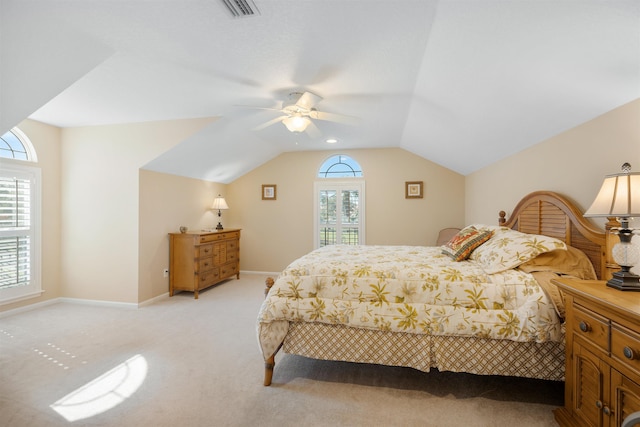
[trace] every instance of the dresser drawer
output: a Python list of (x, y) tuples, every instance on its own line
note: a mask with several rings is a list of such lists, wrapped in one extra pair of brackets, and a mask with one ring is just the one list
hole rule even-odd
[(574, 320), (571, 323), (572, 330), (575, 336), (580, 336), (596, 347), (606, 352), (609, 352), (609, 340), (610, 328), (608, 319), (581, 306), (576, 304), (573, 311)]
[(200, 236), (200, 243), (208, 243), (222, 240), (226, 239), (224, 234), (216, 233), (212, 233), (214, 234), (205, 234)]
[(234, 240), (226, 242), (226, 248), (227, 252), (233, 252), (238, 250), (238, 242), (237, 240)]
[(215, 266), (213, 257), (206, 257), (208, 258), (203, 258), (199, 259), (198, 264), (198, 271), (201, 272), (205, 272), (212, 269)]
[(224, 235), (225, 236), (224, 239), (229, 239), (238, 240), (240, 236), (240, 231), (232, 231), (230, 232), (225, 232)]
[(205, 243), (219, 241), (229, 239), (239, 239), (240, 233), (239, 231), (234, 231), (230, 232), (219, 232), (207, 234), (200, 235), (200, 243)]
[(199, 278), (198, 288), (201, 289), (210, 285), (214, 283), (220, 278), (219, 269), (215, 268), (215, 269), (200, 273)]
[(229, 263), (231, 264), (226, 264), (220, 267), (220, 278), (224, 278), (237, 274), (238, 270), (238, 264), (236, 263)]
[(207, 245), (203, 245), (198, 248), (198, 255), (197, 255), (199, 258), (210, 257), (213, 255), (214, 250), (214, 246), (213, 244), (209, 244)]
[(640, 372), (640, 335), (635, 332), (614, 323), (612, 327), (611, 348), (611, 356), (638, 372)]

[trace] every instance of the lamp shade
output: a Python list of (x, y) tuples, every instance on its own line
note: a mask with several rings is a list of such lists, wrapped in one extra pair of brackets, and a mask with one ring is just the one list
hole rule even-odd
[(229, 209), (229, 208), (224, 198), (220, 195), (218, 195), (214, 200), (211, 208), (215, 210), (224, 210)]
[(301, 132), (305, 131), (307, 127), (310, 123), (310, 119), (307, 117), (298, 115), (294, 115), (286, 118), (281, 121), (287, 128), (291, 132)]
[(606, 176), (601, 188), (596, 198), (584, 215), (586, 217), (619, 217), (621, 218), (640, 217), (640, 173), (629, 173), (610, 174)]

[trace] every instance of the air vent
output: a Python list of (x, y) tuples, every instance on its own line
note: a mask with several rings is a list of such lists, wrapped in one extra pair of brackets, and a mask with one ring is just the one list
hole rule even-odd
[(222, 1), (228, 9), (234, 18), (241, 18), (253, 16), (258, 15), (259, 11), (252, 0), (222, 0)]

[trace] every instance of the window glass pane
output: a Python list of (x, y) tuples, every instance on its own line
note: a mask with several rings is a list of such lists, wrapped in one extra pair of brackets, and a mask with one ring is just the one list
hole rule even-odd
[(31, 197), (30, 180), (5, 177), (0, 177), (0, 229), (7, 229), (26, 228), (30, 226)]
[(13, 132), (9, 131), (2, 136), (2, 138), (12, 150), (19, 151), (24, 151), (24, 147), (22, 143)]
[(0, 289), (23, 285), (28, 285), (30, 282), (30, 240), (29, 236), (12, 236), (0, 238)]
[(349, 227), (347, 228), (343, 228), (341, 235), (341, 243), (344, 244), (351, 245), (355, 245), (359, 244), (359, 241), (358, 228), (355, 228)]
[(358, 217), (359, 211), (358, 198), (359, 194), (358, 190), (342, 190), (342, 224), (358, 224)]
[(326, 160), (319, 169), (318, 177), (325, 178), (363, 177), (363, 174), (360, 165), (354, 160), (348, 156), (342, 155), (335, 155)]
[(24, 160), (28, 160), (27, 151), (22, 141), (11, 131), (9, 131), (0, 137), (0, 157)]
[(320, 224), (336, 224), (336, 190), (322, 190), (319, 195), (320, 199)]
[(336, 243), (336, 229), (331, 227), (324, 227), (320, 229), (320, 247), (337, 244)]

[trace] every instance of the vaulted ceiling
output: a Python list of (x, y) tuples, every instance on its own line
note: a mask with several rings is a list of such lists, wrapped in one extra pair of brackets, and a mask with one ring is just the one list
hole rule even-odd
[[(285, 151), (308, 150), (400, 147), (465, 175), (640, 97), (640, 2), (631, 0), (249, 0), (254, 15), (235, 18), (224, 3), (237, 0), (0, 0), (0, 133), (28, 118), (61, 127), (70, 127), (207, 117), (215, 118), (208, 126), (146, 165), (147, 169), (227, 183)], [(314, 121), (322, 135), (289, 132), (280, 122), (256, 131), (255, 127), (279, 115), (267, 108), (279, 108), (290, 92), (308, 90), (321, 97), (317, 110), (357, 117), (355, 124)], [(339, 140), (335, 145), (324, 142), (329, 137)]]

